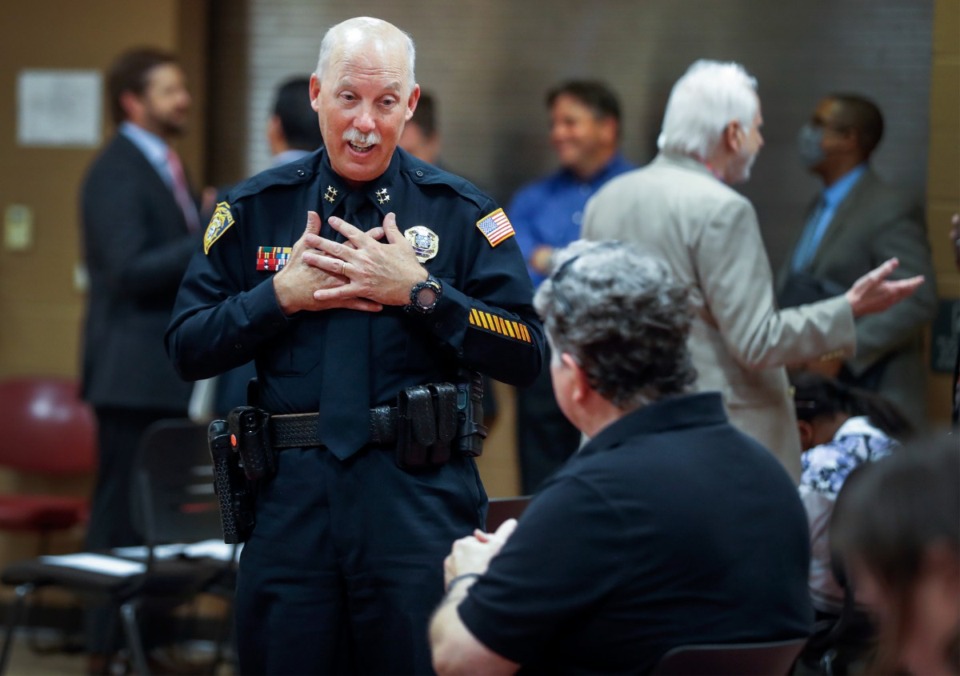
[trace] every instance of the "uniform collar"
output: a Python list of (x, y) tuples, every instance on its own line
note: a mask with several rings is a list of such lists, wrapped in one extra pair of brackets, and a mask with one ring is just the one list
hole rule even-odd
[(387, 170), (378, 178), (368, 182), (357, 188), (351, 189), (344, 180), (331, 167), (328, 154), (325, 149), (321, 154), (321, 162), (319, 168), (319, 179), (317, 183), (319, 208), (322, 210), (323, 222), (338, 212), (345, 197), (352, 192), (360, 192), (380, 212), (381, 217), (392, 211), (396, 211), (396, 205), (402, 198), (401, 165), (403, 159), (400, 150), (395, 151)]

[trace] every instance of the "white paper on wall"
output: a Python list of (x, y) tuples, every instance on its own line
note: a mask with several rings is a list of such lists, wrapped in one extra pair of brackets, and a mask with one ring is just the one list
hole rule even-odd
[(94, 70), (25, 69), (18, 74), (17, 95), (18, 118), (17, 133), (18, 144), (22, 146), (69, 146), (94, 147), (100, 145), (102, 129), (103, 87), (101, 74)]

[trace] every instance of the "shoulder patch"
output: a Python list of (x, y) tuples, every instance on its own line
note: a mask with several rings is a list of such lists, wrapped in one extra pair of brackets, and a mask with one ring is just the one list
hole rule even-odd
[(500, 208), (495, 211), (487, 215), (476, 223), (478, 228), (488, 241), (492, 247), (496, 247), (501, 243), (515, 234), (513, 227), (503, 209)]
[(229, 203), (224, 201), (217, 204), (215, 211), (205, 232), (203, 241), (204, 253), (208, 254), (212, 246), (234, 223), (234, 219), (231, 212)]

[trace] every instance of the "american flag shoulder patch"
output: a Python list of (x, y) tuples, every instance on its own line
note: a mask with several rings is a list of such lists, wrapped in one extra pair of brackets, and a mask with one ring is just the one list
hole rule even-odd
[(523, 323), (501, 317), (497, 315), (471, 307), (469, 318), (470, 325), (490, 332), (496, 333), (521, 342), (533, 343), (528, 329)]
[(259, 271), (271, 271), (275, 272), (281, 270), (289, 260), (292, 251), (292, 247), (273, 246), (259, 246), (257, 252), (257, 258), (256, 269)]
[(486, 238), (492, 247), (496, 247), (501, 243), (515, 234), (513, 227), (504, 211), (500, 208), (484, 217), (476, 223), (477, 227)]

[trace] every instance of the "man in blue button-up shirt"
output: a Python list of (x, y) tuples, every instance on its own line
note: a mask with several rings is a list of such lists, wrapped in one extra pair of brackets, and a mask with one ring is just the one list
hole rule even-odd
[[(561, 168), (548, 176), (526, 185), (517, 192), (508, 210), (533, 283), (537, 287), (548, 273), (553, 252), (579, 238), (585, 203), (601, 186), (612, 178), (634, 168), (619, 152), (621, 111), (617, 97), (605, 84), (594, 81), (570, 81), (557, 86), (547, 94), (547, 103), (550, 113), (550, 138)], [(578, 447), (580, 438), (579, 432), (565, 419), (556, 404), (546, 368), (532, 387), (518, 392), (518, 440), (523, 492), (528, 495)]]

